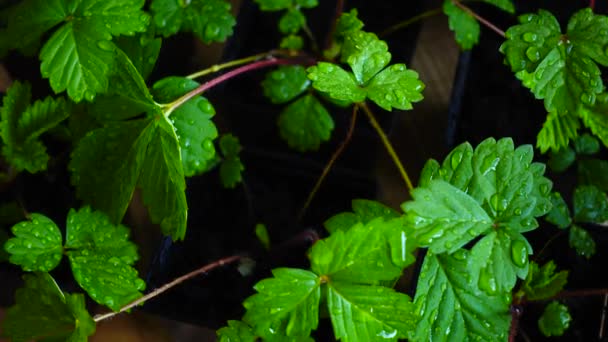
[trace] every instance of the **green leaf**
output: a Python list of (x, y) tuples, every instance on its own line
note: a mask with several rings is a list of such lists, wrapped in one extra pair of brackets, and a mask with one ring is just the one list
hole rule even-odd
[(71, 210), (68, 215), (66, 233), (66, 246), (74, 277), (79, 285), (97, 302), (117, 311), (123, 306), (140, 297), (145, 285), (144, 281), (139, 278), (136, 271), (132, 266), (138, 258), (136, 245), (128, 240), (129, 234), (129, 229), (121, 225), (115, 226), (105, 214), (86, 207), (78, 211)]
[(297, 35), (289, 35), (284, 37), (283, 37), (280, 43), (280, 48), (282, 49), (295, 50), (299, 50), (303, 48), (304, 42), (301, 36)]
[(30, 220), (19, 223), (12, 227), (12, 231), (15, 237), (10, 239), (4, 244), (4, 248), (10, 255), (9, 261), (14, 264), (19, 265), (26, 271), (39, 271), (46, 272), (55, 268), (59, 263), (63, 255), (62, 236), (59, 229), (52, 220), (40, 214), (32, 213), (30, 216)]
[(552, 208), (545, 218), (545, 220), (555, 225), (561, 229), (566, 229), (572, 224), (572, 220), (569, 209), (561, 194), (557, 192), (553, 192), (551, 196)]
[(608, 161), (597, 159), (583, 159), (578, 161), (578, 180), (580, 185), (584, 184), (593, 185), (597, 187), (604, 192), (608, 192)]
[[(582, 119), (584, 125), (592, 131), (594, 135), (601, 139), (602, 143), (606, 146), (608, 146), (608, 97), (608, 93), (603, 93), (598, 95), (594, 105), (588, 106), (582, 106), (578, 113)], [(594, 151), (593, 147), (590, 151)]]
[(251, 328), (247, 324), (240, 321), (229, 320), (227, 326), (223, 327), (217, 331), (218, 342), (256, 342), (256, 337)]
[(568, 307), (556, 301), (553, 301), (545, 307), (545, 309), (538, 322), (538, 326), (544, 336), (561, 336), (569, 327), (571, 319), (569, 312)]
[(519, 296), (525, 296), (526, 300), (533, 301), (539, 301), (548, 299), (558, 294), (563, 288), (567, 281), (569, 271), (554, 272), (556, 267), (552, 260), (541, 267), (534, 262), (531, 262), (529, 272), (518, 293)]
[(571, 115), (559, 114), (556, 112), (549, 113), (541, 131), (538, 133), (537, 140), (537, 146), (541, 151), (543, 153), (550, 149), (556, 151), (568, 147), (570, 140), (574, 140), (578, 136), (577, 132), (580, 126), (579, 118)]
[(159, 55), (162, 42), (162, 38), (155, 38), (153, 34), (149, 33), (143, 33), (130, 37), (120, 37), (116, 39), (116, 44), (128, 57), (143, 79), (147, 79), (154, 68)]
[(362, 29), (364, 25), (362, 21), (358, 19), (358, 13), (357, 9), (351, 9), (350, 12), (346, 12), (342, 13), (337, 22), (336, 27), (334, 33), (335, 37), (341, 39), (354, 31), (358, 31)]
[(576, 250), (577, 254), (584, 257), (588, 259), (594, 255), (596, 251), (596, 246), (595, 242), (591, 236), (588, 231), (574, 224), (570, 229), (569, 240), (569, 245)]
[(84, 296), (80, 294), (64, 294), (48, 273), (37, 273), (32, 275), (28, 274), (24, 275), (25, 286), (17, 291), (15, 297), (16, 304), (7, 310), (6, 315), (2, 323), (3, 334), (8, 337), (14, 342), (24, 342), (33, 340), (48, 341), (86, 342), (95, 331), (95, 323), (86, 309)]
[(295, 4), (298, 6), (305, 8), (313, 8), (317, 6), (318, 6), (318, 0), (295, 0)]
[(594, 154), (599, 152), (600, 146), (598, 140), (589, 134), (585, 133), (577, 137), (574, 143), (574, 148), (577, 154), (590, 155)]
[[(213, 142), (218, 136), (217, 128), (211, 119), (215, 114), (215, 109), (207, 99), (201, 96), (197, 96), (184, 103), (170, 114), (170, 120), (176, 131), (184, 174), (188, 177), (199, 174), (209, 169), (215, 161), (216, 153)], [(183, 77), (169, 77), (155, 83), (153, 87), (153, 93), (160, 102), (170, 102), (200, 86), (197, 82)]]
[(294, 9), (292, 8), (285, 12), (281, 17), (279, 21), (279, 31), (284, 34), (294, 34), (301, 30), (300, 29), (306, 25), (306, 19), (303, 13), (298, 9)]
[(578, 222), (600, 223), (608, 220), (608, 199), (605, 194), (595, 186), (580, 186), (575, 189), (573, 198), (574, 208), (574, 220)]
[(491, 4), (504, 11), (512, 14), (516, 11), (513, 4), (511, 0), (484, 0), (482, 1)]
[(193, 0), (189, 1), (173, 0), (153, 0), (150, 6), (157, 32), (166, 37), (176, 34), (178, 32), (192, 32), (205, 43), (218, 42), (222, 42), (233, 33), (233, 27), (236, 22), (231, 13), (231, 6), (229, 2), (222, 0)]
[(603, 91), (603, 84), (597, 63), (608, 67), (608, 58), (603, 51), (608, 42), (608, 36), (601, 33), (608, 28), (608, 17), (593, 14), (592, 10), (588, 8), (579, 11), (570, 18), (566, 35), (562, 34), (558, 22), (551, 13), (541, 10), (536, 14), (527, 14), (519, 17), (520, 24), (512, 27), (506, 32), (507, 41), (499, 49), (505, 54), (507, 62), (526, 87), (530, 88), (536, 97), (544, 100), (547, 111), (575, 116), (582, 105), (593, 105), (596, 101), (596, 96)]
[(310, 85), (310, 81), (308, 80), (305, 68), (299, 65), (293, 66), (281, 66), (277, 69), (268, 73), (262, 83), (264, 94), (271, 102), (276, 104), (290, 101), (308, 89)]
[(424, 84), (419, 80), (417, 72), (407, 69), (404, 64), (395, 64), (383, 70), (374, 77), (366, 88), (368, 98), (387, 111), (392, 111), (393, 107), (397, 109), (406, 110), (412, 109), (412, 102), (420, 102), (423, 98), (421, 93), (424, 88)]
[(386, 43), (378, 38), (374, 33), (359, 31), (351, 31), (345, 38), (344, 44), (342, 48), (342, 54), (341, 61), (350, 65), (356, 80), (360, 85), (364, 85), (386, 66), (391, 61), (391, 55), (388, 51), (388, 47)]
[(68, 103), (62, 98), (54, 99), (50, 97), (37, 101), (30, 105), (31, 93), (31, 86), (27, 83), (23, 84), (17, 81), (8, 90), (0, 110), (0, 114), (2, 122), (1, 129), (1, 134), (3, 142), (2, 153), (13, 166), (19, 171), (26, 170), (32, 174), (46, 169), (49, 157), (43, 144), (39, 139), (40, 135), (53, 128), (68, 117), (69, 113)]
[(257, 283), (254, 287), (258, 293), (245, 300), (243, 304), (247, 310), (243, 320), (256, 328), (256, 331), (266, 331), (273, 329), (283, 332), (288, 336), (309, 336), (311, 331), (317, 329), (319, 313), (318, 314), (320, 295), (320, 278), (313, 273), (301, 269), (279, 268), (272, 270), (273, 278), (265, 279)]
[(448, 22), (450, 30), (454, 31), (456, 41), (462, 50), (469, 50), (478, 43), (480, 32), (480, 28), (479, 24), (475, 18), (454, 4), (452, 0), (444, 0), (443, 9), (444, 14), (448, 17)]
[(262, 11), (277, 11), (290, 8), (293, 4), (293, 0), (254, 0), (258, 5)]
[(327, 302), (335, 336), (339, 340), (346, 342), (351, 341), (395, 341), (399, 338), (406, 338), (415, 327), (417, 320), (411, 300), (408, 296), (385, 287), (377, 286), (357, 285), (346, 282), (328, 282), (327, 293)]
[(268, 231), (265, 225), (261, 223), (257, 223), (255, 227), (255, 232), (256, 236), (265, 249), (268, 250), (270, 249), (270, 239)]
[(557, 152), (551, 151), (549, 153), (549, 159), (547, 164), (552, 171), (557, 172), (563, 172), (573, 164), (576, 159), (576, 153), (571, 147), (560, 148)]
[(407, 223), (413, 227), (415, 235), (421, 246), (428, 246), (433, 253), (454, 252), (480, 234), (492, 228), (493, 221), (475, 199), (447, 182), (440, 180), (432, 180), (427, 187), (414, 189), (412, 193), (413, 201), (404, 203), (402, 207), (407, 217)]
[(282, 138), (287, 141), (289, 146), (301, 152), (317, 150), (322, 142), (328, 141), (334, 128), (334, 121), (323, 105), (311, 94), (307, 94), (292, 103), (283, 110), (278, 119), (279, 132)]
[(478, 275), (471, 273), (468, 264), (469, 252), (463, 249), (451, 255), (435, 255), (429, 252), (425, 258), (418, 281), (415, 299), (416, 311), (420, 318), (416, 331), (414, 340), (421, 341), (476, 341), (507, 341), (510, 321), (509, 307), (511, 295), (500, 293), (492, 296), (481, 290), (477, 284), (489, 285)]
[(366, 92), (362, 89), (358, 87), (357, 82), (353, 74), (346, 71), (340, 67), (334, 64), (325, 62), (320, 62), (315, 66), (309, 67), (307, 70), (309, 79), (313, 82), (313, 87), (319, 91), (326, 93), (333, 99), (340, 101), (344, 101), (346, 104), (362, 102), (366, 99)]
[(220, 140), (220, 149), (224, 157), (220, 167), (220, 177), (223, 185), (227, 188), (233, 188), (242, 181), (242, 171), (244, 170), (244, 166), (241, 162), (239, 155), (241, 148), (238, 138), (230, 134), (225, 134)]

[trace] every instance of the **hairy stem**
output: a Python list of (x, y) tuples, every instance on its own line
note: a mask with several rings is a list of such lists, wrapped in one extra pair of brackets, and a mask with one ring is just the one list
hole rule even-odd
[(406, 171), (399, 158), (386, 134), (376, 119), (374, 115), (367, 105), (367, 104), (363, 102), (356, 105), (361, 107), (365, 113), (369, 120), (372, 126), (380, 137), (383, 144), (393, 162), (397, 168), (403, 179), (409, 191), (413, 191), (413, 186), (411, 181)]
[(505, 32), (497, 27), (493, 24), (476, 13), (468, 7), (457, 0), (452, 0), (453, 3), (460, 8), (472, 16), (479, 22), (495, 32), (502, 37), (505, 38)]
[(185, 77), (191, 79), (195, 79), (210, 74), (215, 73), (224, 69), (241, 65), (263, 59), (267, 59), (276, 55), (278, 51), (276, 50), (272, 50), (270, 51), (246, 57), (228, 62), (221, 64), (217, 64), (205, 69), (189, 75)]
[(354, 106), (352, 112), (350, 125), (347, 134), (345, 138), (333, 154), (328, 162), (325, 166), (321, 174), (317, 180), (304, 205), (300, 211), (298, 215), (298, 222), (302, 219), (315, 196), (326, 177), (336, 161), (342, 153), (352, 138), (355, 127), (357, 116), (358, 106)]
[(145, 302), (150, 299), (155, 297), (180, 284), (185, 281), (220, 267), (233, 263), (242, 259), (242, 256), (236, 255), (218, 260), (191, 272), (179, 277), (174, 280), (128, 304), (123, 307), (118, 311), (94, 316), (94, 321), (97, 322), (110, 318), (133, 308)]
[(386, 29), (379, 34), (379, 37), (383, 37), (405, 28), (419, 21), (442, 13), (442, 8), (434, 8), (436, 9), (429, 10), (419, 14), (404, 21), (398, 23)]

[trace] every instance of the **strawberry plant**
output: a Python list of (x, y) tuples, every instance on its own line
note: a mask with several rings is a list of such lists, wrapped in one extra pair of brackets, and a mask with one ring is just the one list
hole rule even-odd
[[(316, 29), (313, 12), (322, 6), (317, 0), (254, 0), (251, 4), (266, 18), (276, 18), (274, 49), (249, 56), (239, 56), (188, 75), (164, 73), (158, 67), (170, 39), (190, 36), (202, 44), (225, 42), (239, 26), (230, 3), (224, 0), (51, 0), (24, 0), (1, 3), (0, 54), (8, 60), (33, 60), (40, 77), (16, 79), (4, 94), (0, 115), (2, 162), (1, 191), (16, 195), (0, 205), (0, 221), (11, 230), (0, 229), (2, 266), (18, 268), (23, 280), (1, 322), (1, 334), (12, 341), (88, 341), (98, 323), (159, 299), (169, 289), (233, 263), (245, 278), (265, 256), (309, 241), (304, 262), (281, 264), (261, 276), (256, 274), (256, 285), (240, 298), (242, 309), (216, 330), (219, 341), (305, 341), (332, 337), (342, 341), (512, 341), (523, 334), (523, 319), (532, 320), (544, 336), (562, 336), (575, 321), (564, 298), (608, 294), (605, 289), (564, 290), (570, 273), (553, 260), (540, 260), (561, 236), (568, 235), (568, 243), (576, 254), (590, 260), (601, 248), (591, 232), (604, 228), (608, 219), (608, 167), (601, 154), (608, 143), (608, 116), (601, 68), (608, 66), (608, 17), (594, 12), (594, 3), (571, 14), (566, 31), (547, 9), (523, 14), (505, 32), (480, 15), (468, 1), (445, 0), (442, 6), (385, 30), (389, 34), (442, 11), (460, 49), (469, 50), (478, 44), (483, 27), (505, 39), (495, 54), (502, 54), (513, 75), (536, 99), (543, 100), (546, 121), (538, 133), (536, 147), (550, 156), (534, 161), (534, 147), (508, 137), (486, 137), (477, 143), (462, 142), (439, 160), (429, 159), (414, 183), (382, 124), (384, 111), (407, 116), (424, 98), (425, 85), (417, 72), (406, 65), (383, 38), (366, 27), (366, 13), (336, 1), (323, 41)], [(160, 285), (144, 275), (128, 211), (139, 210), (165, 237), (162, 244), (178, 244), (215, 224), (203, 218), (202, 228), (191, 219), (221, 210), (221, 194), (242, 190), (251, 216), (256, 204), (246, 174), (260, 165), (243, 155), (253, 143), (231, 130), (221, 112), (226, 106), (209, 92), (233, 85), (236, 77), (259, 80), (260, 106), (277, 105), (276, 136), (297, 153), (322, 152), (343, 128), (345, 133), (293, 220), (300, 222), (317, 197), (322, 197), (324, 184), (358, 128), (357, 117), (362, 114), (401, 177), (399, 189), (410, 196), (397, 210), (375, 200), (353, 199), (351, 212), (325, 211), (324, 231), (308, 230), (282, 242), (261, 222), (254, 226), (262, 251), (232, 254), (221, 249), (224, 257)], [(31, 203), (19, 186), (38, 177), (62, 183), (68, 195), (52, 194), (61, 208), (60, 213)], [(578, 179), (572, 196), (562, 196), (558, 173), (572, 171), (576, 162)], [(200, 178), (214, 207), (206, 213), (193, 198), (191, 187)], [(513, 15), (517, 8), (510, 0), (482, 0), (482, 4)], [(551, 231), (550, 223), (558, 228), (551, 239), (539, 242), (537, 231)], [(234, 244), (238, 238), (228, 223), (221, 228)], [(539, 302), (544, 311), (536, 316), (527, 312)], [(93, 314), (92, 303), (108, 308)], [(414, 279), (403, 277), (407, 270), (414, 270)], [(239, 123), (255, 113), (242, 112)], [(287, 200), (275, 211), (287, 211)], [(165, 250), (156, 258), (163, 264)], [(406, 294), (404, 282), (413, 285)], [(543, 159), (554, 173), (548, 174)]]

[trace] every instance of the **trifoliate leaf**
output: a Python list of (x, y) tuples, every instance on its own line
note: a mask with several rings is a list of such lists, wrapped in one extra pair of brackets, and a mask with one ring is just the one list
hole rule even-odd
[[(404, 246), (396, 246), (389, 241), (393, 235), (401, 231), (401, 221), (397, 220), (385, 221), (380, 217), (364, 225), (359, 223), (352, 227), (348, 231), (338, 230), (329, 237), (314, 244), (309, 254), (311, 262), (311, 268), (315, 273), (327, 277), (333, 281), (345, 281), (364, 284), (377, 284), (382, 281), (388, 281), (396, 279), (401, 275), (402, 269), (408, 262), (413, 262), (414, 258), (409, 255), (416, 248), (415, 244), (406, 240)], [(390, 249), (395, 247), (403, 248), (402, 252), (397, 255), (403, 254), (403, 260), (394, 260)]]
[[(598, 95), (595, 104), (591, 106), (582, 106), (579, 112), (579, 114), (585, 126), (589, 128), (598, 138), (600, 138), (604, 145), (608, 147), (608, 93), (603, 93)], [(593, 149), (589, 150), (593, 152)]]
[(446, 341), (450, 340), (459, 341), (507, 341), (510, 319), (509, 307), (511, 294), (498, 293), (492, 296), (481, 290), (480, 287), (491, 287), (491, 283), (475, 273), (471, 274), (468, 264), (469, 252), (462, 249), (451, 255), (435, 255), (431, 253), (427, 254), (423, 263), (418, 282), (415, 299), (416, 311), (420, 318), (415, 335), (415, 341)]
[(218, 42), (222, 42), (233, 33), (233, 27), (236, 22), (231, 13), (231, 6), (229, 2), (222, 0), (193, 0), (185, 2), (180, 0), (153, 0), (150, 6), (157, 32), (166, 37), (173, 35), (179, 32), (192, 32), (205, 43)]
[(218, 342), (255, 342), (256, 338), (250, 326), (240, 321), (229, 320), (227, 326), (223, 327), (217, 331)]
[(125, 305), (141, 296), (141, 292), (145, 287), (145, 282), (138, 277), (137, 272), (132, 266), (138, 258), (136, 245), (128, 240), (129, 234), (128, 228), (121, 225), (115, 226), (104, 213), (93, 211), (86, 207), (78, 211), (71, 210), (68, 215), (66, 231), (66, 244), (67, 252), (75, 279), (84, 290), (97, 302), (107, 306), (116, 311)]
[(358, 84), (362, 85), (366, 84), (369, 80), (382, 70), (391, 60), (391, 55), (388, 51), (388, 46), (385, 42), (381, 40), (373, 33), (361, 31), (351, 31), (345, 38), (344, 44), (342, 48), (342, 54), (341, 61), (350, 65)]
[[(586, 133), (577, 137), (574, 142), (574, 148), (577, 154), (587, 155), (591, 155), (597, 153), (600, 147), (599, 142), (596, 138)], [(608, 115), (606, 118), (608, 119)]]
[(337, 38), (341, 39), (345, 36), (354, 31), (357, 31), (362, 29), (364, 25), (362, 21), (358, 19), (358, 13), (357, 9), (351, 9), (351, 11), (349, 12), (342, 13), (337, 22), (334, 34)]
[(239, 155), (241, 148), (238, 138), (230, 134), (225, 134), (220, 140), (220, 149), (224, 157), (220, 166), (220, 177), (223, 185), (227, 188), (233, 188), (242, 181), (242, 171), (244, 171), (244, 166), (241, 162)]
[(511, 236), (503, 230), (490, 232), (479, 241), (475, 245), (471, 250), (469, 257), (472, 263), (469, 268), (470, 272), (479, 272), (479, 288), (489, 295), (495, 295), (499, 293), (509, 293), (515, 285), (517, 278), (525, 279), (528, 271), (528, 256), (532, 251), (523, 235), (518, 233)]
[[(218, 136), (217, 128), (211, 119), (215, 114), (215, 110), (210, 102), (202, 96), (197, 96), (183, 104), (171, 113), (169, 118), (176, 130), (175, 133), (179, 142), (179, 149), (181, 153), (181, 162), (183, 166), (183, 173), (188, 177), (196, 175), (210, 168), (216, 157), (216, 153), (213, 142)], [(169, 77), (155, 83), (153, 87), (153, 93), (156, 99), (161, 102), (170, 102), (200, 86), (197, 82), (183, 77)]]
[(580, 186), (575, 189), (573, 198), (574, 208), (574, 220), (578, 222), (600, 223), (608, 220), (608, 199), (604, 193), (594, 186)]
[(270, 329), (284, 333), (288, 336), (309, 336), (311, 331), (317, 329), (319, 314), (319, 302), (321, 293), (320, 286), (320, 278), (312, 272), (299, 269), (279, 268), (272, 271), (273, 277), (259, 282), (254, 287), (258, 293), (245, 300), (243, 304), (247, 310), (243, 319), (247, 323), (255, 327), (257, 331), (265, 332)]
[(576, 159), (576, 153), (571, 147), (560, 148), (557, 152), (549, 151), (549, 159), (547, 164), (552, 171), (557, 172), (562, 172), (572, 165)]
[(46, 169), (49, 157), (43, 144), (38, 138), (42, 134), (58, 125), (62, 121), (68, 117), (69, 113), (68, 105), (63, 98), (54, 99), (50, 97), (37, 101), (30, 105), (31, 93), (31, 86), (27, 83), (23, 84), (17, 81), (7, 90), (0, 113), (2, 122), (1, 129), (1, 136), (4, 143), (2, 147), (2, 153), (11, 165), (18, 171), (26, 170), (32, 174)]
[(290, 8), (293, 4), (293, 0), (254, 0), (254, 2), (258, 4), (258, 5), (262, 11), (275, 11), (282, 10)]
[(572, 220), (569, 209), (561, 194), (557, 192), (553, 192), (551, 195), (552, 208), (545, 218), (545, 220), (555, 225), (561, 229), (566, 229), (572, 224)]
[(469, 50), (478, 43), (480, 32), (480, 26), (476, 19), (468, 13), (454, 4), (452, 0), (444, 0), (443, 9), (444, 14), (448, 17), (448, 22), (450, 30), (454, 31), (456, 41), (462, 50)]
[(525, 299), (530, 301), (543, 300), (548, 299), (558, 294), (563, 288), (567, 281), (569, 271), (554, 272), (556, 267), (552, 260), (550, 261), (541, 267), (534, 262), (530, 262), (530, 267), (528, 275), (522, 285), (520, 290), (517, 295), (520, 296), (525, 296)]
[(549, 113), (545, 122), (541, 130), (537, 136), (537, 146), (541, 151), (543, 153), (550, 149), (556, 151), (568, 147), (569, 142), (578, 136), (577, 132), (580, 126), (580, 123), (578, 118), (572, 115), (564, 114), (559, 114), (556, 112)]
[(358, 86), (354, 75), (346, 71), (340, 67), (331, 63), (324, 62), (320, 62), (316, 65), (307, 69), (308, 77), (313, 83), (313, 87), (317, 90), (328, 94), (331, 98), (339, 101), (343, 101), (347, 104), (365, 101), (366, 95), (365, 91)]
[(608, 17), (596, 14), (589, 8), (579, 11), (570, 18), (566, 34), (562, 34), (559, 23), (551, 13), (541, 10), (536, 14), (527, 14), (519, 17), (520, 24), (512, 27), (506, 32), (507, 41), (499, 49), (505, 54), (507, 62), (526, 87), (530, 88), (536, 97), (544, 100), (547, 111), (563, 113), (567, 115), (576, 115), (581, 105), (593, 105), (596, 101), (596, 96), (603, 91), (603, 84), (597, 63), (608, 67), (608, 58), (603, 49), (608, 43), (608, 36), (602, 33), (608, 28)]
[(278, 69), (268, 73), (262, 83), (264, 94), (271, 102), (276, 104), (288, 102), (304, 92), (309, 88), (310, 82), (307, 77), (306, 71), (304, 67), (297, 65), (292, 66), (280, 66)]
[(608, 161), (597, 159), (583, 159), (578, 161), (578, 178), (579, 184), (584, 184), (593, 185), (597, 187), (604, 192), (608, 192)]
[(406, 110), (412, 109), (412, 102), (420, 102), (423, 98), (421, 92), (424, 88), (424, 84), (419, 80), (417, 72), (407, 69), (404, 64), (394, 64), (377, 74), (371, 81), (367, 87), (367, 94), (368, 98), (387, 111), (392, 111), (393, 107), (397, 109)]
[(298, 32), (306, 23), (306, 19), (303, 13), (298, 9), (290, 9), (284, 13), (281, 17), (279, 21), (279, 31), (284, 34), (294, 34)]
[(130, 37), (119, 37), (115, 43), (127, 56), (141, 75), (143, 79), (147, 79), (155, 65), (160, 52), (162, 42), (161, 38), (155, 38), (151, 33), (143, 33)]
[(299, 50), (303, 48), (304, 44), (304, 42), (301, 36), (297, 35), (290, 35), (283, 37), (280, 43), (280, 48), (282, 49), (295, 50)]
[(569, 312), (568, 307), (556, 301), (552, 301), (545, 309), (538, 322), (539, 328), (543, 334), (548, 337), (551, 336), (561, 336), (569, 327), (571, 319)]
[(281, 113), (278, 119), (278, 124), (280, 135), (287, 142), (290, 147), (302, 152), (317, 150), (322, 142), (328, 141), (334, 128), (334, 122), (331, 116), (315, 96), (311, 94), (307, 94), (287, 106)]
[(569, 238), (569, 243), (570, 247), (574, 248), (578, 255), (582, 256), (588, 259), (592, 257), (596, 251), (596, 246), (595, 242), (591, 236), (588, 231), (574, 224), (570, 229)]
[(37, 273), (32, 275), (28, 274), (24, 276), (25, 286), (17, 291), (15, 297), (16, 304), (7, 310), (2, 326), (3, 334), (8, 337), (14, 342), (24, 342), (33, 340), (42, 341), (55, 341), (86, 342), (95, 331), (95, 323), (86, 309), (84, 296), (80, 294), (64, 294), (48, 273)]
[(403, 209), (407, 216), (407, 222), (412, 227), (421, 246), (428, 246), (433, 253), (454, 252), (474, 238), (492, 227), (493, 221), (475, 199), (445, 181), (439, 180), (432, 180), (427, 187), (414, 189), (412, 193), (413, 201), (403, 204)]
[(346, 282), (328, 282), (327, 293), (327, 303), (336, 339), (346, 342), (381, 341), (397, 341), (397, 339), (409, 337), (411, 332), (416, 328), (417, 319), (411, 300), (407, 295), (397, 292), (390, 288), (378, 286), (358, 285)]
[(55, 268), (59, 263), (62, 257), (63, 252), (61, 232), (52, 220), (40, 214), (32, 213), (29, 220), (19, 223), (12, 227), (12, 231), (15, 236), (7, 241), (4, 245), (4, 249), (10, 254), (10, 262), (22, 267), (24, 271), (36, 271), (47, 272)]

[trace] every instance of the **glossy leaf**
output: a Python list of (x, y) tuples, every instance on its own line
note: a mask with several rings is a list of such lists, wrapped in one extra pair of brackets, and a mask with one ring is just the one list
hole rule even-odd
[(479, 287), (490, 287), (491, 283), (478, 275), (471, 272), (468, 264), (469, 252), (465, 250), (460, 250), (452, 255), (435, 255), (429, 252), (426, 256), (419, 276), (415, 299), (416, 311), (420, 318), (420, 322), (417, 326), (414, 340), (425, 341), (463, 341), (467, 340), (494, 341), (507, 341), (510, 319), (509, 307), (510, 301), (510, 294), (498, 293), (494, 295), (489, 295)]
[(288, 35), (289, 34), (294, 34), (299, 32), (302, 27), (306, 24), (306, 18), (302, 12), (298, 9), (292, 8), (285, 12), (281, 17), (279, 21), (279, 31), (284, 34)]
[(519, 296), (525, 296), (526, 300), (533, 301), (549, 299), (558, 294), (563, 288), (567, 281), (569, 271), (554, 272), (556, 267), (552, 260), (550, 261), (541, 267), (534, 262), (531, 262), (529, 272), (518, 293)]
[(367, 341), (395, 341), (399, 338), (407, 338), (416, 325), (417, 318), (410, 298), (406, 295), (385, 287), (377, 286), (357, 285), (345, 282), (336, 281), (328, 284), (327, 291), (327, 302), (335, 336), (339, 340), (346, 342)]
[(568, 328), (572, 319), (566, 306), (556, 301), (552, 301), (545, 309), (538, 322), (538, 326), (544, 336), (561, 336)]
[(59, 263), (63, 255), (62, 236), (59, 229), (52, 220), (41, 214), (32, 213), (29, 220), (19, 223), (12, 227), (12, 231), (15, 237), (9, 239), (4, 245), (4, 250), (10, 254), (10, 262), (22, 267), (24, 271), (36, 271), (47, 272), (55, 268)]
[(586, 259), (590, 259), (596, 252), (596, 246), (595, 242), (593, 238), (588, 231), (574, 224), (570, 229), (569, 236), (569, 245), (574, 248), (578, 255), (585, 257)]
[(320, 278), (312, 272), (298, 269), (280, 268), (273, 270), (273, 278), (264, 279), (254, 286), (258, 293), (246, 299), (243, 304), (247, 310), (243, 320), (262, 332), (277, 328), (288, 336), (308, 336), (312, 330), (317, 328), (319, 315), (320, 285)]
[(227, 326), (223, 327), (217, 331), (218, 342), (255, 342), (256, 338), (250, 326), (240, 321), (229, 320)]
[(368, 98), (387, 111), (392, 111), (393, 108), (404, 110), (408, 110), (412, 109), (412, 103), (421, 101), (423, 98), (421, 92), (424, 88), (424, 84), (419, 80), (417, 72), (407, 69), (404, 64), (394, 64), (378, 73), (371, 81), (367, 87), (367, 94)]
[(348, 230), (357, 223), (366, 224), (374, 219), (381, 217), (387, 221), (393, 219), (397, 218), (401, 215), (393, 209), (388, 207), (381, 203), (376, 201), (364, 199), (353, 199), (351, 205), (354, 212), (347, 212), (336, 214), (324, 222), (325, 228), (331, 233), (332, 233), (338, 230)]
[(332, 118), (321, 102), (311, 94), (303, 96), (286, 107), (281, 113), (278, 119), (279, 132), (282, 138), (287, 141), (290, 147), (302, 152), (314, 150), (317, 150), (322, 142), (328, 141), (334, 128), (334, 122)]
[(316, 65), (307, 69), (308, 74), (308, 78), (312, 81), (313, 87), (317, 90), (328, 94), (331, 98), (339, 101), (343, 101), (347, 104), (361, 102), (365, 100), (366, 94), (364, 90), (358, 87), (354, 75), (346, 71), (339, 66), (325, 62), (320, 62)]
[(119, 37), (115, 43), (128, 57), (144, 80), (145, 78), (146, 80), (154, 68), (159, 55), (162, 42), (162, 38), (156, 38), (150, 33), (143, 33), (130, 37)]
[(264, 91), (264, 95), (273, 103), (284, 103), (289, 101), (301, 94), (309, 88), (310, 82), (307, 77), (306, 71), (304, 67), (298, 65), (296, 66), (280, 66), (278, 69), (268, 73), (265, 78), (261, 83)]
[(567, 205), (561, 195), (557, 192), (553, 192), (551, 196), (552, 208), (545, 218), (545, 220), (551, 223), (556, 225), (559, 229), (566, 229), (572, 224), (572, 220), (569, 209)]
[(238, 138), (230, 134), (222, 136), (220, 140), (220, 149), (225, 158), (221, 161), (220, 172), (220, 177), (223, 185), (227, 188), (233, 188), (242, 181), (242, 171), (244, 171), (244, 166), (241, 162), (239, 155), (241, 148)]
[(299, 50), (303, 48), (304, 44), (303, 38), (301, 36), (297, 35), (290, 35), (283, 37), (280, 43), (279, 47), (282, 49), (295, 50)]
[(358, 13), (357, 9), (352, 9), (348, 12), (344, 12), (339, 18), (337, 22), (334, 34), (338, 39), (342, 39), (346, 36), (354, 31), (357, 31), (362, 29), (364, 25), (362, 21), (358, 17)]
[(25, 286), (17, 291), (15, 297), (15, 305), (9, 308), (2, 323), (3, 334), (8, 337), (14, 342), (24, 342), (33, 340), (44, 341), (55, 341), (86, 342), (95, 331), (95, 323), (85, 308), (85, 297), (80, 294), (64, 294), (48, 273), (37, 273), (24, 275)]
[(385, 42), (381, 40), (373, 33), (357, 30), (345, 36), (344, 44), (342, 48), (342, 54), (341, 61), (348, 64), (351, 68), (356, 80), (359, 85), (364, 85), (374, 77), (378, 73), (387, 66), (391, 59), (391, 55), (388, 51), (388, 46)]
[(153, 0), (150, 6), (153, 16), (154, 23), (159, 33), (166, 37), (173, 35), (179, 32), (192, 32), (205, 43), (218, 42), (222, 42), (233, 33), (233, 26), (237, 23), (231, 13), (231, 6), (229, 2), (222, 0), (194, 0), (185, 2), (178, 0)]
[(580, 186), (575, 189), (573, 198), (574, 208), (574, 220), (580, 222), (601, 223), (608, 220), (608, 199), (605, 193), (601, 191), (595, 186)]
[(545, 122), (541, 130), (537, 136), (537, 147), (541, 150), (542, 154), (548, 150), (556, 151), (567, 147), (570, 141), (574, 139), (578, 136), (578, 130), (580, 126), (580, 123), (578, 118), (574, 116), (565, 114), (559, 114), (556, 112), (549, 113)]
[(468, 13), (454, 4), (452, 0), (444, 0), (443, 7), (443, 11), (446, 16), (448, 16), (448, 21), (449, 27), (455, 34), (456, 43), (464, 50), (469, 50), (479, 42), (480, 26), (476, 19)]

